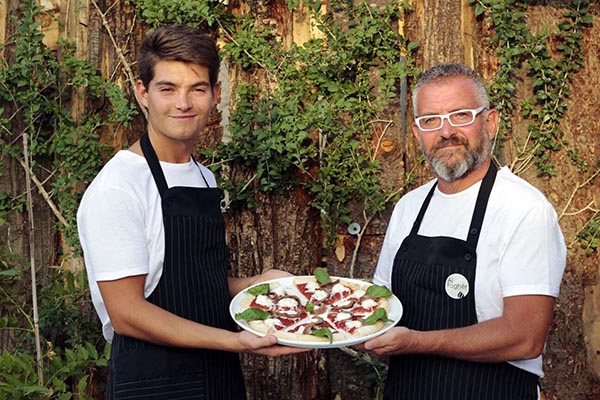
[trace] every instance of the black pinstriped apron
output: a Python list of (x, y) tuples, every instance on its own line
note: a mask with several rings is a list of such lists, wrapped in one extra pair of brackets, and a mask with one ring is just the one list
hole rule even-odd
[[(168, 187), (156, 154), (146, 133), (141, 139), (142, 150), (151, 170), (161, 196), (165, 239), (165, 254), (162, 274), (157, 286), (147, 300), (175, 314), (202, 324), (235, 331), (234, 324), (229, 315), (228, 307), (230, 299), (227, 277), (228, 251), (225, 241), (225, 225), (220, 209), (220, 190), (215, 188)], [(132, 399), (155, 400), (198, 399), (245, 399), (245, 391), (238, 354), (228, 352), (159, 346), (141, 340), (115, 334), (113, 338), (107, 398), (117, 400)]]
[[(417, 235), (419, 228), (436, 186), (431, 189), (424, 202), (410, 232), (401, 245), (395, 257), (392, 275), (392, 288), (395, 295), (399, 297), (404, 307), (404, 313), (399, 325), (422, 331), (457, 328), (477, 324), (474, 295), (476, 268), (476, 249), (487, 204), (497, 171), (496, 166), (492, 163), (481, 184), (468, 235), (467, 241), (446, 237), (426, 237)], [(421, 400), (510, 400), (537, 399), (537, 376), (507, 363), (478, 363), (431, 355), (402, 355), (391, 357), (384, 399)]]

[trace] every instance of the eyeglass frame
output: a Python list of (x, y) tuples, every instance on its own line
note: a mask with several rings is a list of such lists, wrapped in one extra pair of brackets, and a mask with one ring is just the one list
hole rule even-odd
[[(472, 109), (463, 109), (455, 111), (445, 114), (438, 114), (426, 115), (418, 117), (414, 119), (416, 126), (417, 124), (418, 129), (424, 132), (430, 132), (438, 130), (442, 128), (445, 120), (447, 120), (450, 125), (454, 127), (459, 127), (471, 125), (475, 122), (477, 116), (486, 109), (489, 107), (484, 105), (478, 108)], [(472, 115), (472, 121), (467, 123), (457, 124), (453, 123), (450, 119), (450, 115), (462, 112), (470, 112)], [(439, 127), (435, 128), (425, 128), (425, 129), (420, 126), (420, 121), (426, 118), (430, 118), (432, 117), (438, 117), (441, 119), (441, 123)]]

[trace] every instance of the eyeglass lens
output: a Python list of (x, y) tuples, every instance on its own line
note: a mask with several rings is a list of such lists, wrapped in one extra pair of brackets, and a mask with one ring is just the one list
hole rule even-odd
[[(449, 121), (450, 121), (451, 125), (456, 126), (467, 125), (473, 123), (475, 119), (476, 113), (472, 110), (460, 110), (446, 115)], [(436, 115), (422, 117), (418, 121), (419, 127), (423, 129), (438, 129), (442, 127), (443, 123), (443, 116)]]

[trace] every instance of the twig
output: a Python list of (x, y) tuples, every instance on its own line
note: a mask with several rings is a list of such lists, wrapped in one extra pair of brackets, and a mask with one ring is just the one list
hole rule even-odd
[(27, 192), (27, 206), (29, 221), (29, 242), (32, 295), (33, 317), (33, 321), (36, 351), (37, 367), (38, 382), (40, 386), (44, 385), (43, 369), (40, 340), (39, 327), (39, 322), (37, 298), (37, 282), (36, 277), (35, 254), (34, 226), (33, 211), (33, 205), (30, 181), (30, 170), (28, 144), (28, 136), (25, 130), (22, 135), (23, 145), (23, 153), (25, 160), (26, 188)]
[[(45, 189), (43, 185), (36, 176), (30, 169), (27, 164), (24, 160), (20, 158), (16, 158), (23, 168), (28, 175), (30, 180), (34, 182), (39, 192), (46, 202), (55, 216), (66, 228), (70, 225), (63, 216), (52, 200), (49, 194)], [(0, 144), (5, 144), (6, 142), (2, 139), (0, 139)]]
[(558, 218), (559, 222), (563, 216), (567, 215), (566, 211), (570, 206), (578, 190), (584, 187), (592, 181), (597, 176), (600, 174), (600, 169), (594, 173), (587, 179), (582, 183), (578, 183), (575, 188), (572, 192), (566, 204)]
[(382, 141), (385, 136), (386, 133), (389, 128), (393, 123), (393, 121), (372, 121), (375, 122), (387, 122), (387, 124), (383, 130), (382, 131), (381, 135), (378, 137), (376, 147), (375, 145), (375, 150), (371, 158), (371, 161), (374, 161), (376, 159), (378, 151)]

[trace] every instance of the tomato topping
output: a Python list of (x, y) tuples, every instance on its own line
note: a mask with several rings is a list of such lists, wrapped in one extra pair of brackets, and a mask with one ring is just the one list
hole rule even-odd
[(298, 326), (294, 328), (289, 330), (290, 333), (296, 333), (303, 327), (299, 325), (300, 326)]
[(261, 309), (266, 311), (270, 309), (269, 307), (259, 304), (256, 302), (256, 298), (251, 302), (250, 307), (252, 308), (256, 308)]
[(283, 325), (287, 327), (293, 325), (295, 322), (295, 320), (284, 318), (280, 317), (279, 320)]
[(358, 314), (365, 314), (373, 312), (377, 307), (368, 308), (360, 307), (361, 306), (352, 309), (352, 311), (353, 313)]
[(311, 292), (310, 294), (307, 290), (306, 292), (306, 283), (302, 283), (297, 285), (298, 290), (306, 297), (309, 298), (311, 297)]

